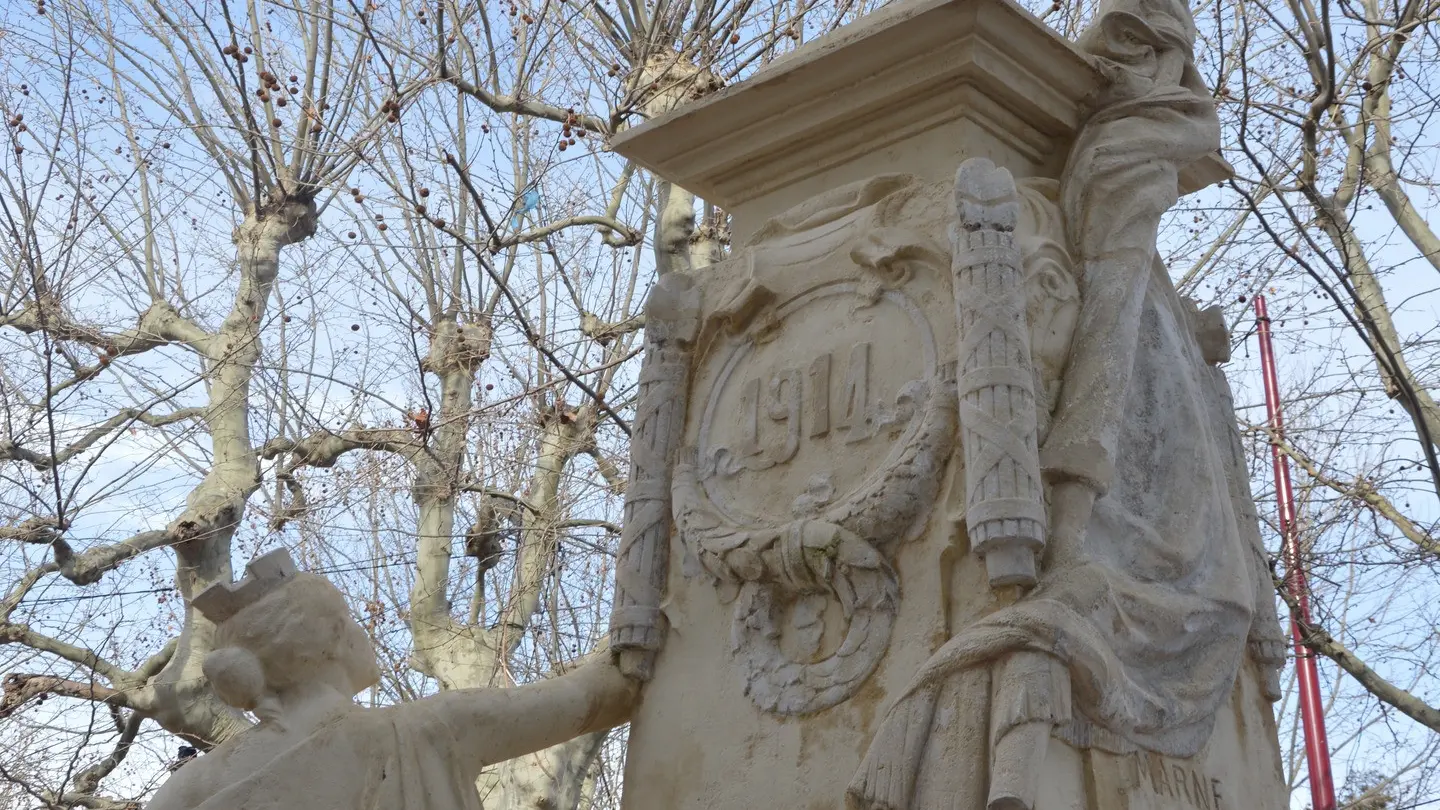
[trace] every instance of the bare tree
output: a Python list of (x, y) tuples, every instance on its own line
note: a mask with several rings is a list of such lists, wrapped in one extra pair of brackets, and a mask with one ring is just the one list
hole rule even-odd
[[(8, 806), (123, 808), (164, 778), (182, 744), (202, 751), (251, 722), (215, 700), (199, 673), (212, 630), (185, 599), (261, 550), (280, 543), (345, 589), (382, 655), (385, 676), (372, 701), (402, 701), (435, 689), (520, 683), (551, 675), (603, 650), (646, 292), (655, 274), (701, 268), (726, 255), (725, 214), (608, 153), (609, 136), (732, 82), (877, 4), (595, 0), (412, 4), (311, 0), (304, 3), (38, 0), (0, 11), (0, 112), (5, 119), (0, 295), (0, 582), (0, 719), (0, 786)], [(1317, 612), (1306, 642), (1329, 659), (1331, 737), (1359, 800), (1424, 795), (1437, 746), (1434, 659), (1437, 467), (1435, 271), (1440, 244), (1430, 225), (1435, 147), (1423, 134), (1433, 108), (1436, 3), (1222, 1), (1194, 5), (1204, 41), (1197, 54), (1220, 103), (1235, 180), (1189, 199), (1168, 221), (1162, 247), (1184, 293), (1228, 308), (1235, 327), (1232, 369), (1264, 511), (1270, 442), (1247, 349), (1250, 297), (1268, 293), (1280, 338), (1291, 430), (1279, 448), (1297, 463)], [(617, 739), (594, 736), (497, 767), (478, 786), (490, 808), (615, 806), (620, 788)], [(1068, 36), (1087, 23), (1095, 4), (1029, 2), (1030, 10)], [(1305, 775), (1287, 702), (1288, 773), (1297, 788)]]
[[(7, 484), (0, 524), (8, 590), (0, 607), (0, 640), (9, 652), (1, 713), (33, 741), (44, 727), (74, 729), (31, 770), (5, 763), (9, 780), (43, 807), (122, 807), (183, 763), (172, 737), (201, 753), (251, 722), (214, 699), (199, 671), (213, 630), (187, 599), (263, 547), (283, 542), (349, 592), (387, 663), (375, 701), (403, 700), (436, 688), (511, 684), (549, 675), (602, 648), (643, 298), (654, 273), (697, 267), (723, 255), (724, 219), (680, 190), (657, 184), (603, 150), (608, 135), (702, 93), (748, 70), (859, 9), (568, 7), (383, 6), (318, 0), (297, 6), (227, 2), (205, 9), (163, 0), (87, 4), (55, 0), (9, 14), (5, 73), (18, 91), (0, 100), (9, 127), (4, 213), (6, 282), (1, 307)], [(568, 807), (617, 799), (618, 777), (598, 735), (499, 768), (479, 785), (491, 807)], [(639, 250), (653, 226), (653, 254)]]

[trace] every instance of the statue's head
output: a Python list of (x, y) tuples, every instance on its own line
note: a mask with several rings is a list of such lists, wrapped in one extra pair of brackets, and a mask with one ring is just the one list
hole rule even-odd
[(258, 557), (247, 568), (247, 577), (234, 584), (215, 584), (195, 597), (193, 606), (217, 625), (215, 648), (204, 660), (203, 669), (217, 695), (230, 706), (262, 714), (281, 695), (300, 687), (323, 683), (350, 697), (378, 683), (379, 675), (374, 650), (367, 635), (352, 617), (340, 592), (323, 577), (297, 571), (285, 550)]
[(1126, 64), (1134, 64), (1141, 61), (1154, 50), (1176, 50), (1193, 59), (1193, 47), (1197, 34), (1196, 25), (1187, 0), (1102, 0), (1091, 26), (1082, 34), (1078, 43), (1083, 50)]

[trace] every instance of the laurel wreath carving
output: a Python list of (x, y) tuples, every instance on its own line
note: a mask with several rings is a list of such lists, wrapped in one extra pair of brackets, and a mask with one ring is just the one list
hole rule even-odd
[[(894, 449), (884, 465), (839, 503), (821, 497), (797, 498), (794, 518), (780, 524), (734, 522), (712, 503), (702, 486), (700, 463), (693, 453), (676, 464), (672, 492), (675, 524), (694, 559), (735, 601), (732, 628), (732, 651), (744, 674), (747, 694), (761, 710), (782, 715), (807, 715), (827, 709), (853, 696), (886, 653), (898, 608), (899, 582), (888, 555), (917, 526), (937, 497), (944, 465), (950, 456), (956, 436), (957, 407), (955, 382), (947, 374), (907, 384), (896, 399), (897, 410), (919, 423), (907, 442)], [(831, 598), (837, 602), (848, 627), (836, 650), (817, 660), (809, 660), (819, 650), (821, 613)], [(782, 614), (788, 606), (789, 629), (809, 656), (799, 661), (780, 646)]]

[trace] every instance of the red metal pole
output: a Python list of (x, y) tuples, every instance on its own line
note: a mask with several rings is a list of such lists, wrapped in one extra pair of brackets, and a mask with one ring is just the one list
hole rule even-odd
[[(1291, 618), (1305, 747), (1314, 810), (1335, 810), (1336, 803), (1317, 667), (1314, 655), (1302, 642), (1303, 634), (1302, 625), (1310, 622), (1308, 587), (1300, 555), (1298, 532), (1295, 523), (1293, 492), (1288, 458), (1281, 450), (1276, 441), (1272, 441), (1272, 456), (1284, 563), (1286, 567), (1286, 588), (1298, 607)], [(1264, 296), (1258, 295), (1254, 299), (1268, 419), (1276, 440), (1283, 439), (1284, 426), (1270, 324)]]

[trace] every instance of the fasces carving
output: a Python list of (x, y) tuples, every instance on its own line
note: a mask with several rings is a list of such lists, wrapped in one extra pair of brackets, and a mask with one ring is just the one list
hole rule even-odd
[[(844, 280), (813, 288), (754, 315), (747, 328), (710, 353), (716, 368), (701, 418), (694, 455), (676, 465), (673, 495), (677, 528), (699, 568), (718, 584), (723, 601), (734, 602), (732, 649), (752, 701), (765, 711), (793, 716), (818, 712), (850, 697), (874, 670), (888, 648), (900, 587), (887, 555), (913, 533), (935, 499), (956, 432), (954, 382), (939, 366), (933, 334), (923, 312), (901, 290)], [(886, 335), (906, 347), (910, 360), (876, 368), (871, 335)], [(832, 600), (839, 607), (845, 634), (832, 651), (823, 649), (823, 612)], [(810, 356), (790, 352), (784, 335), (802, 332), (827, 336)], [(797, 477), (788, 467), (801, 460), (815, 475)], [(756, 509), (762, 491), (778, 509)]]
[(611, 627), (611, 646), (623, 671), (634, 678), (649, 678), (655, 652), (661, 648), (666, 628), (660, 606), (668, 571), (671, 465), (683, 433), (688, 397), (688, 381), (691, 349), (700, 320), (700, 291), (689, 276), (672, 273), (659, 278), (646, 304), (645, 352), (640, 371), (638, 404), (631, 441), (631, 473), (626, 491), (623, 528), (619, 549)]
[(982, 158), (966, 161), (958, 172), (955, 191), (958, 220), (952, 239), (954, 291), (959, 335), (959, 370), (960, 420), (965, 460), (967, 526), (973, 551), (985, 558), (990, 586), (1034, 585), (1036, 578), (1036, 556), (1044, 547), (1046, 518), (1037, 446), (1038, 432), (1034, 386), (1036, 380), (1030, 348), (1023, 261), (1014, 241), (1020, 206), (1011, 173)]

